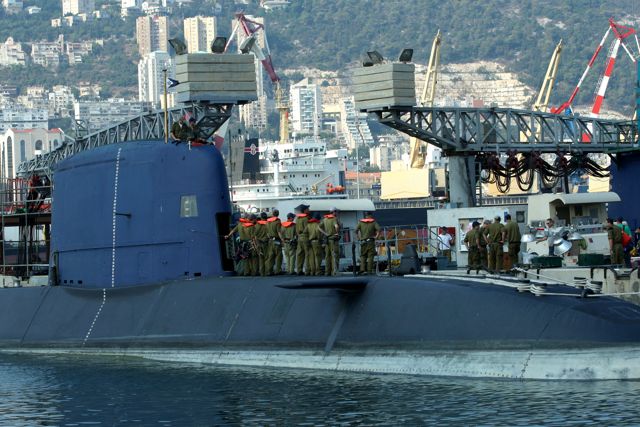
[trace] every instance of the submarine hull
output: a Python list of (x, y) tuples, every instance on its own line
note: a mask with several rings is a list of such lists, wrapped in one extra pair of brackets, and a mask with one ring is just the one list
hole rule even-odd
[(0, 308), (4, 314), (0, 327), (0, 344), (4, 351), (47, 353), (68, 352), (92, 354), (138, 356), (159, 360), (232, 365), (266, 366), (431, 375), (550, 379), (640, 379), (640, 308), (610, 297), (590, 298), (559, 296), (538, 297), (509, 288), (478, 282), (447, 279), (377, 277), (327, 280), (308, 279), (298, 280), (281, 276), (261, 279), (228, 277), (172, 281), (161, 284), (126, 288), (81, 289), (65, 287), (11, 288), (3, 290)]

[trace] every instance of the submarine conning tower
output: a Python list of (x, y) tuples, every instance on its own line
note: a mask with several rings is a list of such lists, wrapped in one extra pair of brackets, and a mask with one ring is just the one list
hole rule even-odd
[(166, 144), (156, 141), (138, 141), (108, 145), (82, 152), (60, 162), (54, 169), (54, 206), (52, 216), (51, 282), (65, 286), (92, 288), (122, 287), (156, 283), (170, 280), (232, 274), (233, 261), (227, 257), (224, 236), (229, 231), (230, 207), (229, 193), (223, 158), (217, 149), (211, 145), (190, 147), (186, 144)]

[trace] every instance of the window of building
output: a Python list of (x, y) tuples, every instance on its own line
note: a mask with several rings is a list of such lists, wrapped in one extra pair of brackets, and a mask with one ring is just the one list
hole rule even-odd
[(40, 152), (43, 148), (43, 144), (42, 140), (37, 140), (35, 143), (35, 150), (40, 150)]
[(20, 161), (23, 162), (26, 160), (26, 142), (23, 140), (21, 140), (20, 143)]
[(184, 218), (193, 217), (198, 217), (197, 199), (195, 195), (186, 195), (181, 197), (181, 205), (180, 216)]

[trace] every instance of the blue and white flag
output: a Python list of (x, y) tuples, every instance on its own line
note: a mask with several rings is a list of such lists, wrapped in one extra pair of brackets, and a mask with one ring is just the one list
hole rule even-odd
[(171, 78), (167, 78), (167, 86), (168, 88), (172, 88), (180, 84), (180, 82), (176, 80)]

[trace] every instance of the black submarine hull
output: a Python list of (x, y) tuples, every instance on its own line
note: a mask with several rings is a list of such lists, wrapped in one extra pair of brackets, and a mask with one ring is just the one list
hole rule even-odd
[(327, 280), (280, 277), (262, 278), (229, 277), (174, 281), (153, 285), (126, 288), (83, 289), (52, 286), (2, 289), (0, 333), (0, 344), (5, 351), (60, 352), (139, 356), (162, 360), (233, 365), (271, 366), (395, 373), (553, 379), (617, 379), (640, 378), (640, 308), (610, 297), (549, 296), (539, 297), (502, 286), (456, 279), (372, 277)]

